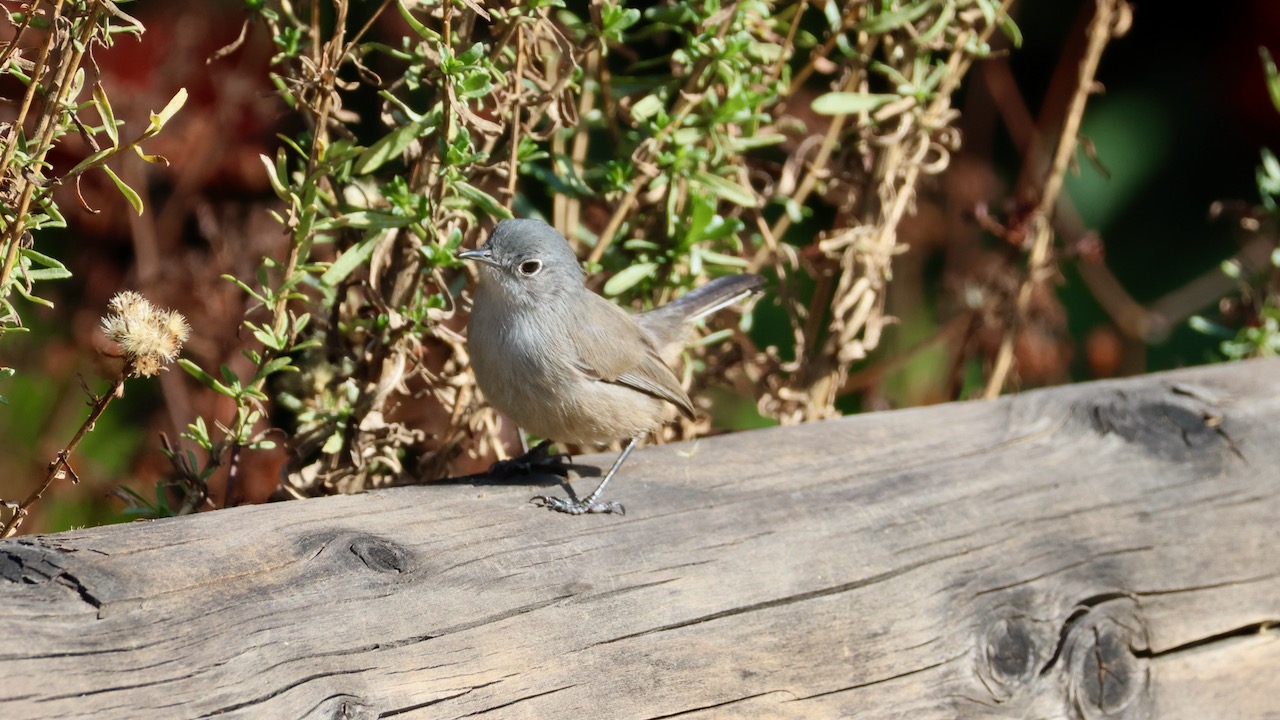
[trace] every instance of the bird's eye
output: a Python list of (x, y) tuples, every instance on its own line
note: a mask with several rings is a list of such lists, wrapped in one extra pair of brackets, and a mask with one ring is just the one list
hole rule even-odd
[(520, 273), (526, 276), (532, 276), (537, 274), (542, 269), (543, 265), (541, 261), (536, 259), (531, 259), (522, 262), (519, 266)]

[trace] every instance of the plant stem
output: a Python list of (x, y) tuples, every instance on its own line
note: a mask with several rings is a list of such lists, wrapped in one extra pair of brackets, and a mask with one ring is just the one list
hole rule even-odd
[(120, 394), (124, 383), (132, 371), (132, 362), (127, 360), (108, 392), (96, 398), (90, 413), (70, 442), (58, 452), (56, 458), (49, 463), (46, 475), (41, 484), (18, 506), (13, 515), (0, 530), (0, 540), (14, 535), (32, 507), (50, 487), (55, 480), (62, 476), (62, 470), (71, 471), (68, 459), (88, 432), (92, 430), (110, 402)]

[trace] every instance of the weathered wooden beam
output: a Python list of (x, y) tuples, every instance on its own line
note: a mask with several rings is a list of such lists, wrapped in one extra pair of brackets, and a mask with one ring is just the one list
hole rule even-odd
[(529, 484), (447, 484), (264, 506), (0, 542), (0, 714), (7, 718), (335, 718), (1004, 717), (1141, 718), (1274, 717), (1280, 702), (1280, 361), (1260, 361), (1039, 391), (1001, 399), (857, 416), (819, 424), (746, 433), (638, 452), (609, 491), (627, 504), (628, 516), (567, 517), (528, 506)]

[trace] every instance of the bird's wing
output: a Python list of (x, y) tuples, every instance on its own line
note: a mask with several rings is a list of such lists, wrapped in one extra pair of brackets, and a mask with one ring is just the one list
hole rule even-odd
[(694, 418), (692, 404), (673, 371), (661, 358), (652, 336), (621, 309), (593, 293), (583, 294), (585, 310), (571, 334), (578, 358), (578, 367), (589, 376), (607, 382), (625, 386), (675, 405), (686, 416)]

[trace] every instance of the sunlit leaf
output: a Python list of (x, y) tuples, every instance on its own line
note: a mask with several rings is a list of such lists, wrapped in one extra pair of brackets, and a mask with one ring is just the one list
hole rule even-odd
[(130, 187), (122, 181), (110, 167), (103, 165), (102, 168), (134, 210), (138, 215), (142, 215), (143, 211), (143, 205), (141, 197)]
[(756, 195), (736, 182), (705, 171), (698, 171), (692, 174), (692, 179), (705, 187), (716, 196), (740, 206), (751, 208), (759, 205)]
[(654, 263), (638, 263), (627, 268), (616, 274), (605, 283), (604, 290), (605, 294), (615, 296), (631, 288), (641, 281), (654, 275), (658, 266)]
[(489, 194), (464, 181), (457, 181), (452, 184), (454, 189), (463, 197), (492, 217), (504, 219), (512, 217), (510, 211)]
[(854, 114), (873, 111), (890, 102), (897, 100), (900, 96), (893, 94), (870, 94), (843, 92), (832, 92), (820, 96), (814, 100), (811, 107), (814, 112), (824, 115), (841, 115)]
[(335, 287), (340, 283), (357, 268), (366, 263), (377, 246), (379, 236), (364, 240), (347, 249), (328, 269), (321, 277), (321, 282), (331, 287)]

